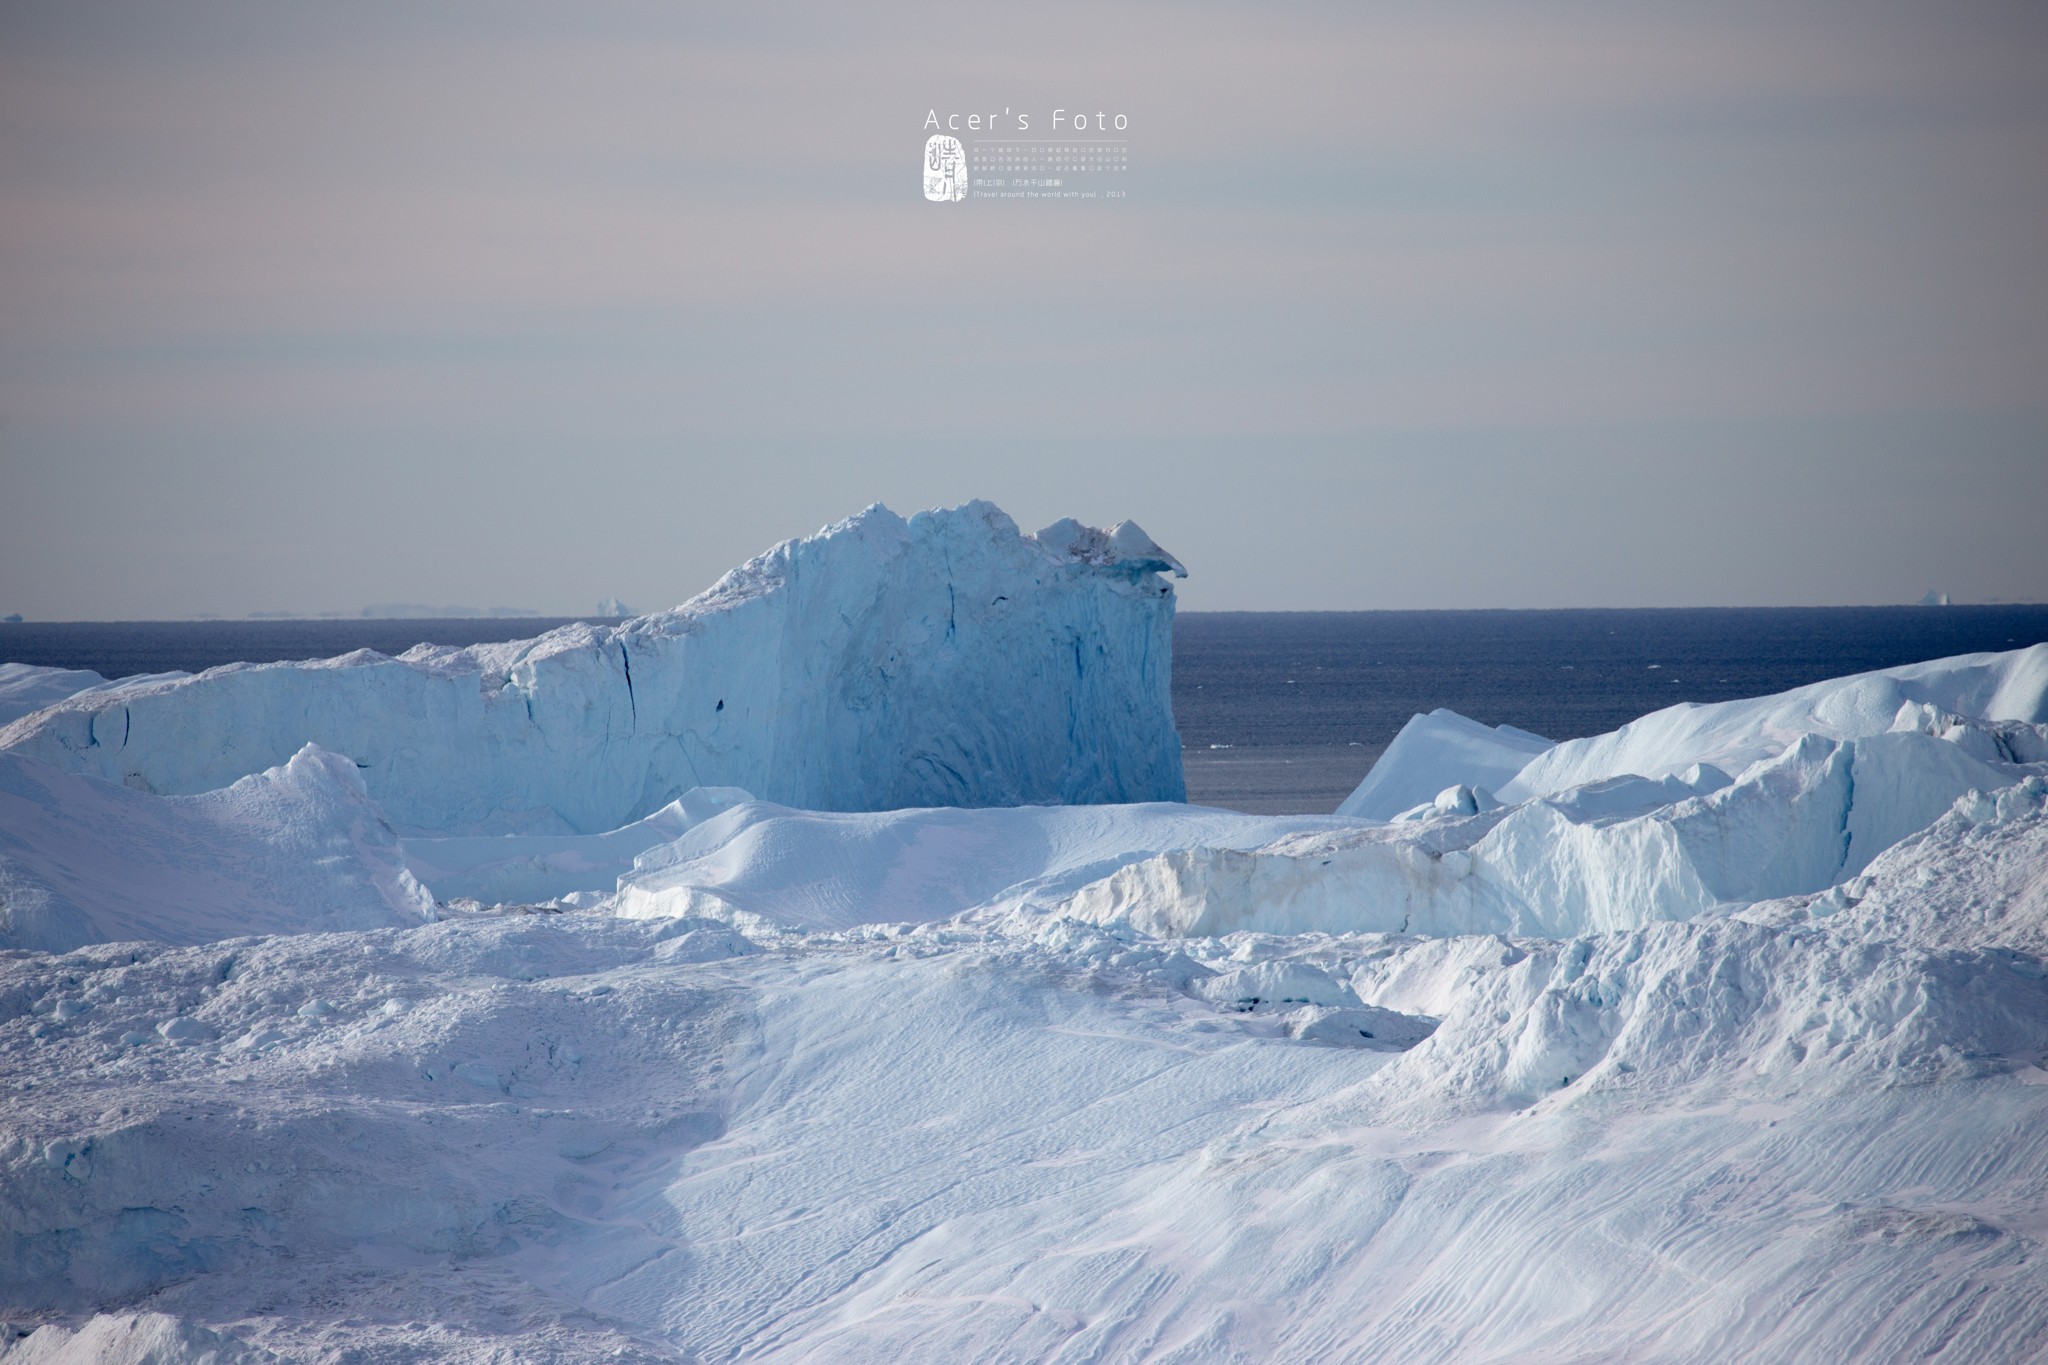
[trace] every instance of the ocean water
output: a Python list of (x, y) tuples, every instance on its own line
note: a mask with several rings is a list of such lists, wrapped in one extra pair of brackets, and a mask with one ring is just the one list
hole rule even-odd
[[(1409, 716), (1442, 705), (1489, 724), (1509, 723), (1558, 740), (1599, 733), (1663, 706), (1761, 695), (1840, 675), (1962, 653), (2012, 649), (2048, 640), (2048, 605), (2027, 606), (1290, 613), (1183, 613), (1176, 622), (1173, 692), (1192, 800), (1254, 811), (1329, 811), (1350, 792)], [(0, 660), (95, 670), (109, 677), (248, 661), (325, 657), (364, 647), (395, 655), (422, 641), (458, 645), (533, 636), (573, 618), (73, 623), (0, 624)]]

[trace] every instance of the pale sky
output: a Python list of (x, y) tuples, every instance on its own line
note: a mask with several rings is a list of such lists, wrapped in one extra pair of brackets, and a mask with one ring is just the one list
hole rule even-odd
[[(2048, 598), (2048, 12), (2036, 3), (919, 5), (413, 4), (10, 4), (0, 9), (0, 610), (46, 620), (348, 610), (394, 601), (586, 612), (604, 595), (646, 610), (676, 604), (765, 546), (884, 500), (901, 512), (988, 496), (1025, 524), (1132, 517), (1190, 566), (1189, 609), (1847, 603)], [(1130, 197), (1117, 203), (924, 202), (917, 174), (927, 111), (1126, 114)]]

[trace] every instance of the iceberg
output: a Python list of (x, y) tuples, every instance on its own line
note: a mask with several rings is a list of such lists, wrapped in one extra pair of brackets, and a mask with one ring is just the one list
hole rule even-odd
[(1443, 708), (1411, 719), (1340, 808), (1338, 813), (1386, 821), (1459, 784), (1485, 789), (1507, 804), (1618, 778), (1671, 778), (1699, 764), (1732, 773), (1777, 754), (1803, 734), (1848, 741), (1913, 727), (1964, 744), (1980, 757), (2030, 763), (2048, 758), (2041, 727), (2048, 722), (2048, 643), (2010, 652), (1961, 656), (1828, 680), (1766, 697), (1711, 704), (1683, 703), (1652, 713), (1607, 734), (1557, 744), (1511, 726), (1490, 727)]
[(1161, 575), (1186, 571), (1131, 522), (1105, 532), (1062, 520), (1033, 537), (990, 503), (978, 502), (904, 519), (880, 506), (754, 558), (681, 607), (609, 628), (574, 624), (533, 640), (459, 648), (421, 646), (394, 660), (367, 651), (309, 663), (242, 665), (60, 701), (0, 731), (0, 749), (159, 794), (199, 794), (285, 762), (308, 742), (352, 759), (389, 819), (404, 832), (592, 834), (642, 819), (694, 787), (737, 787), (779, 804), (821, 810), (1182, 800), (1186, 794), (1169, 696), (1173, 586)]
[(1774, 757), (1805, 734), (1838, 740), (1857, 740), (1905, 728), (1937, 729), (1960, 744), (1980, 735), (1978, 756), (2032, 762), (2048, 756), (2037, 728), (2048, 723), (2048, 643), (2022, 650), (1960, 656), (1833, 679), (1767, 697), (1710, 704), (1682, 704), (1660, 710), (1604, 735), (1566, 741), (1536, 756), (1495, 794), (1508, 803), (1622, 775), (1662, 777), (1703, 762), (1734, 773), (1759, 760)]
[[(1609, 735), (1543, 748), (1500, 791), (1504, 806), (1464, 785), (1450, 786), (1391, 822), (1349, 830), (1291, 833), (1262, 848), (1188, 847), (1134, 861), (1073, 894), (1063, 911), (1082, 921), (1166, 937), (1265, 932), (1582, 935), (1700, 917), (1765, 899), (1820, 892), (1856, 877), (1881, 853), (1929, 827), (1967, 793), (1990, 794), (2048, 777), (2047, 645), (2003, 654), (1967, 656), (1814, 685), (1775, 697), (1657, 712)], [(1475, 761), (1503, 753), (1489, 728), (1444, 711), (1411, 723), (1343, 809), (1392, 806), (1438, 782), (1476, 775)], [(1716, 762), (1741, 764), (1733, 780)]]
[(1931, 824), (1961, 798), (2043, 781), (2041, 766), (1999, 768), (1925, 736), (1883, 736), (1850, 745), (1809, 736), (1777, 757), (1760, 761), (1735, 781), (1634, 813), (1617, 816), (1612, 782), (1486, 812), (1334, 832), (1296, 832), (1254, 849), (1197, 845), (1136, 860), (1074, 893), (1060, 911), (1079, 920), (1163, 937), (1319, 933), (1509, 934), (1569, 937), (1707, 916), (1762, 899), (1822, 891), (1856, 877), (1880, 853)]

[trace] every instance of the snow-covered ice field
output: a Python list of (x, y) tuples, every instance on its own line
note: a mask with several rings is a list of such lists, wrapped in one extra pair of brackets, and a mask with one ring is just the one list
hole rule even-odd
[(125, 685), (11, 672), (0, 687), (32, 708), (0, 734), (0, 1295), (10, 1361), (655, 1361), (2030, 1360), (2048, 1347), (2048, 645), (1887, 670), (1757, 700), (1658, 711), (1611, 735), (1559, 744), (1440, 712), (1411, 723), (1338, 816), (1254, 816), (1178, 804), (1178, 745), (1165, 704), (1173, 560), (1134, 529), (1021, 534), (991, 507), (900, 520), (875, 512), (764, 556), (677, 613), (517, 647), (232, 670)]

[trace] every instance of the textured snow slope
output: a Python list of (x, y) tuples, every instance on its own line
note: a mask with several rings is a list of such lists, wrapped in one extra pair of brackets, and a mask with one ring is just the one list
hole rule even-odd
[(309, 741), (355, 761), (389, 819), (410, 833), (598, 833), (646, 816), (694, 786), (731, 786), (812, 810), (1178, 800), (1185, 794), (1169, 698), (1172, 589), (1160, 573), (1185, 571), (1129, 522), (1107, 533), (1065, 521), (1029, 537), (991, 504), (976, 503), (902, 519), (881, 506), (752, 560), (682, 607), (610, 628), (569, 626), (536, 640), (458, 649), (420, 647), (396, 661), (366, 651), (315, 663), (229, 666), (191, 678), (68, 699), (0, 731), (0, 748), (160, 793), (201, 793), (285, 761)]
[(199, 1360), (217, 1332), (295, 1360), (1435, 1360), (2022, 1359), (2048, 1349), (2048, 1107), (2047, 816), (2026, 787), (1958, 807), (1861, 873), (1856, 893), (1770, 902), (1743, 916), (1568, 939), (1354, 935), (1145, 941), (1051, 916), (749, 941), (722, 924), (581, 914), (460, 919), (422, 928), (181, 948), (127, 947), (0, 961), (0, 1207), (7, 1312), (53, 1326), (14, 1348), (19, 1359), (58, 1360), (68, 1331), (169, 1343), (153, 1360)]
[(129, 940), (192, 943), (242, 935), (407, 925), (434, 918), (433, 898), (406, 871), (396, 836), (368, 798), (354, 764), (309, 745), (285, 764), (204, 795), (164, 798), (0, 752), (0, 947), (60, 951), (90, 943)]

